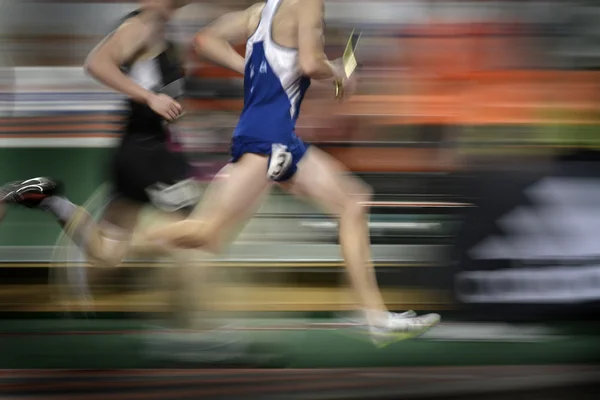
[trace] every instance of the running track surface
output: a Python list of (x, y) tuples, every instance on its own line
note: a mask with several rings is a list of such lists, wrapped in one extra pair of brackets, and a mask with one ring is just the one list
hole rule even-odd
[(329, 399), (424, 398), (448, 397), (459, 398), (484, 396), (496, 399), (497, 393), (502, 393), (509, 399), (514, 399), (515, 391), (551, 390), (554, 395), (567, 386), (571, 391), (567, 398), (581, 399), (584, 392), (597, 392), (591, 385), (600, 381), (600, 373), (596, 366), (489, 366), (485, 367), (432, 367), (410, 368), (332, 369), (179, 369), (141, 370), (0, 370), (0, 399), (123, 400), (228, 399)]

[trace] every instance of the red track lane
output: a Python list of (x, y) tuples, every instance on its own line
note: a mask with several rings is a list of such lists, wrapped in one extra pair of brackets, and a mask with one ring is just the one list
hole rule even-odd
[(69, 370), (0, 370), (0, 392), (11, 398), (21, 399), (102, 400), (109, 398), (119, 400), (140, 400), (194, 398), (258, 398), (263, 395), (283, 396), (289, 394), (313, 397), (325, 393), (343, 393), (364, 393), (367, 397), (375, 391), (440, 387), (446, 384), (465, 384), (497, 381), (501, 379), (521, 379), (525, 377), (559, 379), (567, 374), (571, 376), (595, 373), (596, 380), (600, 377), (595, 366), (484, 366), (478, 367), (428, 367), (406, 368), (332, 369), (246, 369), (200, 370), (187, 369), (175, 370), (115, 370), (111, 371)]

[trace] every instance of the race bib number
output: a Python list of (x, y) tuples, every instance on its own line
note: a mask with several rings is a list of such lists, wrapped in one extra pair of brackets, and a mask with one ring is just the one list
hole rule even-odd
[(267, 173), (267, 177), (272, 180), (276, 180), (284, 176), (287, 171), (291, 165), (292, 161), (292, 154), (287, 151), (287, 147), (279, 144), (273, 144), (271, 156), (269, 161), (269, 165)]

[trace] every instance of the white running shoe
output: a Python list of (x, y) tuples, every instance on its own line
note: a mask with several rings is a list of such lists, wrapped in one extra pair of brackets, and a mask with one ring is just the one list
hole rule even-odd
[[(363, 311), (348, 317), (343, 317), (342, 319), (350, 323), (363, 326), (369, 326), (368, 320), (366, 316), (366, 312)], [(407, 311), (402, 313), (394, 313), (395, 318), (411, 318), (417, 316), (416, 312), (412, 310)], [(386, 321), (390, 313), (382, 313), (381, 317), (383, 321)]]
[(398, 313), (388, 313), (387, 321), (381, 326), (370, 326), (369, 330), (372, 341), (379, 346), (384, 346), (392, 342), (414, 338), (420, 336), (440, 322), (441, 318), (439, 314), (428, 314), (420, 316), (412, 315), (407, 317), (406, 313), (396, 314)]
[(389, 313), (392, 315), (396, 318), (403, 319), (416, 317), (417, 316), (416, 312), (412, 310), (408, 310), (408, 311), (401, 313)]

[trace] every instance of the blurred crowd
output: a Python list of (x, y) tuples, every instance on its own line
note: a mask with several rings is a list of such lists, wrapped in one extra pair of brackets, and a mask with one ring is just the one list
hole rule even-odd
[[(363, 68), (357, 95), (343, 105), (332, 104), (328, 96), (313, 96), (303, 113), (301, 134), (313, 141), (434, 143), (454, 143), (475, 140), (469, 127), (477, 127), (476, 141), (484, 139), (521, 144), (525, 142), (554, 142), (562, 136), (554, 130), (530, 131), (530, 125), (588, 125), (597, 123), (599, 107), (600, 31), (597, 23), (600, 13), (599, 3), (591, 1), (456, 1), (434, 0), (425, 1), (389, 0), (384, 1), (326, 0), (327, 44), (331, 56), (340, 55), (351, 28), (364, 31), (359, 56)], [(80, 65), (88, 51), (122, 16), (135, 7), (135, 3), (108, 1), (75, 2), (2, 0), (3, 13), (0, 17), (0, 33), (7, 49), (5, 57), (15, 66), (63, 67)], [(241, 106), (242, 87), (240, 77), (198, 59), (189, 45), (195, 31), (228, 10), (248, 6), (253, 1), (196, 1), (180, 10), (171, 27), (171, 36), (186, 54), (189, 75), (187, 108), (198, 118), (189, 120), (190, 130), (198, 130), (200, 123), (207, 136), (194, 143), (225, 142)], [(362, 169), (388, 168), (378, 155), (381, 165), (369, 166), (369, 157), (365, 154)], [(452, 158), (435, 158), (442, 168), (447, 168)], [(407, 161), (406, 168), (421, 168)], [(497, 127), (505, 127), (498, 136)], [(569, 136), (574, 129), (565, 128)]]

